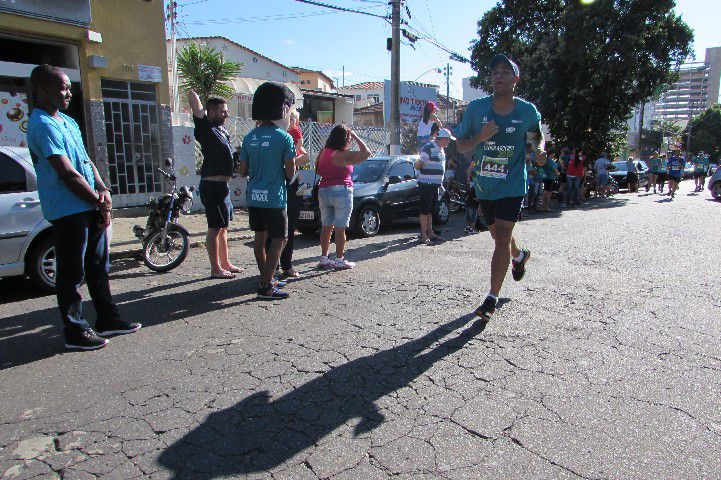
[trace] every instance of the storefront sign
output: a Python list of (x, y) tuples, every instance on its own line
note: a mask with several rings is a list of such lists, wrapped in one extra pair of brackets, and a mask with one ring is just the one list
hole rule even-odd
[(162, 77), (161, 68), (158, 66), (141, 65), (137, 65), (138, 77), (139, 81), (143, 81), (157, 83), (162, 83)]
[(26, 136), (28, 121), (28, 108), (26, 95), (23, 93), (0, 91), (0, 145), (6, 146), (27, 147)]
[[(422, 117), (424, 105), (429, 101), (437, 101), (437, 90), (431, 87), (422, 86), (407, 82), (400, 82), (400, 120), (402, 125), (408, 125), (417, 124)], [(391, 89), (390, 80), (384, 81), (384, 112), (386, 125), (390, 125), (390, 97)]]
[(64, 23), (76, 24), (85, 26), (90, 24), (91, 20), (90, 0), (0, 0), (0, 11), (5, 11), (16, 14), (46, 19)]

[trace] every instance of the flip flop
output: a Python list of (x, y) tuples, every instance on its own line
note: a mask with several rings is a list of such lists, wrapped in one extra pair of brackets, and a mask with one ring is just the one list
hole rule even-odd
[(245, 270), (243, 268), (234, 266), (231, 268), (223, 269), (225, 270), (232, 273), (243, 273)]
[(222, 273), (218, 275), (210, 275), (211, 280), (212, 279), (231, 279), (235, 278), (235, 273), (233, 273), (229, 271)]
[(295, 278), (300, 277), (300, 273), (294, 270), (295, 269), (289, 269), (291, 270), (283, 271), (282, 273), (282, 277), (285, 278)]

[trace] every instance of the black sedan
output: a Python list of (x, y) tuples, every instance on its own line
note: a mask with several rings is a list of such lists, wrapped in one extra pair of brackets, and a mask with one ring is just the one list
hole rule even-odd
[[(610, 171), (610, 176), (615, 179), (619, 186), (619, 188), (628, 189), (628, 184), (627, 175), (628, 173), (626, 161), (618, 161), (613, 162), (614, 170)], [(644, 161), (636, 160), (635, 163), (638, 176), (638, 188), (645, 187), (648, 182), (648, 168)]]
[[(350, 229), (361, 236), (370, 237), (377, 234), (382, 224), (395, 220), (417, 217), (420, 199), (420, 191), (417, 181), (419, 173), (414, 166), (417, 156), (399, 156), (395, 157), (373, 157), (354, 167), (352, 178), (354, 183), (353, 206), (350, 224)], [(313, 234), (319, 230), (321, 225), (319, 207), (316, 199), (306, 193), (301, 210), (297, 228), (303, 234)], [(434, 224), (444, 224), (448, 222), (450, 213), (447, 193), (440, 193), (434, 218)], [(314, 181), (320, 181), (313, 170), (301, 171), (299, 182), (312, 186)]]

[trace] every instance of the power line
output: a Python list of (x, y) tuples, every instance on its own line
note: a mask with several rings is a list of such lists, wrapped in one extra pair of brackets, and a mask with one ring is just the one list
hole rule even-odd
[[(350, 13), (355, 13), (374, 17), (381, 18), (387, 21), (389, 16), (383, 16), (371, 13), (353, 9), (331, 5), (311, 0), (295, 0), (296, 2), (308, 4)], [(378, 8), (376, 7), (369, 7), (372, 8)]]
[(312, 12), (285, 14), (278, 14), (262, 16), (225, 18), (215, 19), (207, 19), (185, 22), (188, 25), (228, 24), (239, 23), (253, 23), (266, 21), (283, 20), (320, 16), (338, 13), (339, 12), (325, 11), (316, 11)]

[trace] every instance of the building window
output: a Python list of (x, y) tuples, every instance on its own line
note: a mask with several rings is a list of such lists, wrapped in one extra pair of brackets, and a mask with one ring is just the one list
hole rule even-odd
[(358, 94), (355, 95), (355, 100), (358, 101), (362, 100), (362, 95)]
[(379, 95), (377, 94), (369, 94), (367, 97), (368, 99), (373, 101), (375, 103), (379, 103)]

